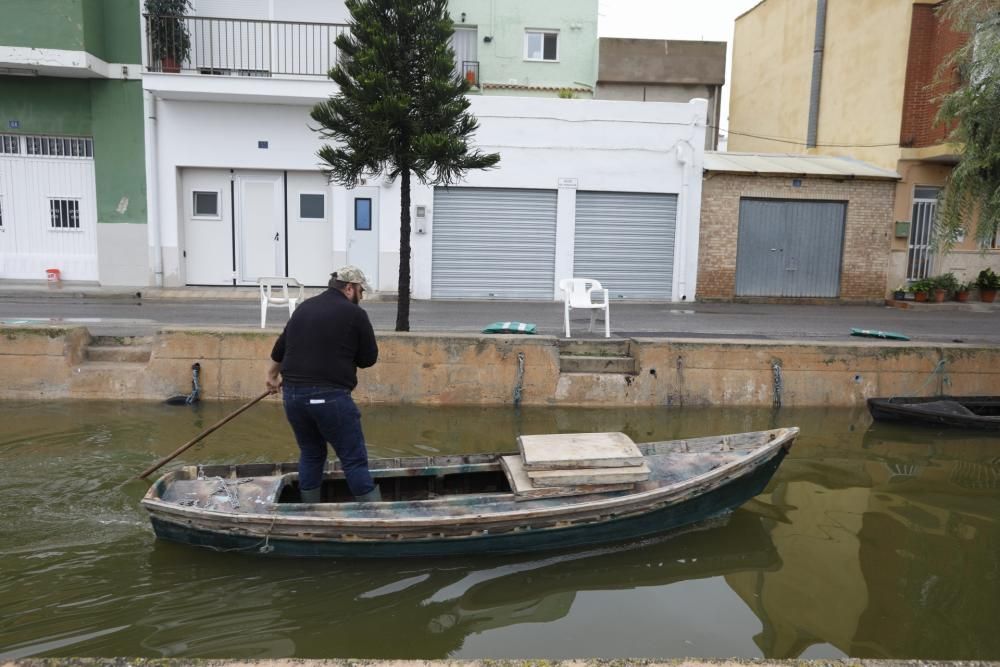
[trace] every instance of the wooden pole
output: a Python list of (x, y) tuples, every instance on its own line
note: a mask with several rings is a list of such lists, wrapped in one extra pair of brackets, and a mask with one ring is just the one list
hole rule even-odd
[(175, 458), (210, 434), (236, 417), (272, 393), (268, 390), (236, 410), (183, 445), (170, 454), (142, 472), (136, 479), (145, 479), (152, 473)]

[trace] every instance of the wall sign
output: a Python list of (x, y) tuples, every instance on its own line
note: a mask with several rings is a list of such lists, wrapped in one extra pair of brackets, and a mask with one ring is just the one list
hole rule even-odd
[(19, 120), (9, 120), (8, 123), (9, 129), (18, 129), (20, 128), (20, 124)]
[(564, 188), (578, 188), (578, 178), (564, 178), (560, 177), (562, 178), (558, 178), (558, 186)]

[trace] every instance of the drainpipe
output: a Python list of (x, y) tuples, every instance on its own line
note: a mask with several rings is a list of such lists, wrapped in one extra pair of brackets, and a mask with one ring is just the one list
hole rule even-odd
[(827, 7), (827, 0), (817, 0), (817, 9), (815, 33), (813, 61), (808, 122), (807, 148), (816, 148), (817, 140), (820, 100), (825, 42)]
[[(690, 182), (689, 177), (691, 157), (688, 153), (689, 149), (694, 150), (688, 141), (684, 140), (676, 146), (676, 159), (681, 164), (682, 179), (681, 195), (678, 202), (677, 221), (677, 229), (687, 230), (688, 201), (690, 196)], [(686, 301), (687, 281), (686, 276), (686, 254), (687, 246), (686, 242), (679, 253), (675, 253), (674, 260), (677, 264), (677, 284), (676, 297)], [(675, 229), (675, 239), (679, 236), (686, 238), (687, 234), (677, 234)]]
[(158, 148), (156, 118), (156, 96), (151, 92), (144, 89), (144, 114), (145, 118), (144, 127), (146, 154), (146, 175), (148, 242), (151, 249), (154, 275), (154, 285), (162, 288), (164, 279), (162, 244), (159, 211), (158, 182)]

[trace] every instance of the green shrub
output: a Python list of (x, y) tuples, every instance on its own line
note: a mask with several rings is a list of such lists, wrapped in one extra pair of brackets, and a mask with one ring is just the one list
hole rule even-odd
[(993, 290), (1000, 289), (1000, 277), (989, 268), (985, 268), (980, 272), (976, 280), (976, 284), (980, 289)]

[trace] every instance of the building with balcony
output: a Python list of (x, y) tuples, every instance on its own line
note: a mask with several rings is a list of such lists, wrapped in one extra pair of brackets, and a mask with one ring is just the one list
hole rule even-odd
[[(450, 11), (463, 28), (477, 27), (472, 43), (489, 51), (456, 56), (463, 64), (478, 63), (480, 95), (472, 95), (472, 110), (481, 124), (475, 142), (484, 150), (502, 154), (498, 169), (473, 173), (450, 188), (412, 184), (412, 293), (415, 298), (554, 299), (559, 279), (581, 274), (603, 281), (616, 298), (682, 300), (694, 298), (707, 103), (700, 99), (681, 104), (558, 99), (561, 90), (588, 97), (593, 89), (596, 46), (596, 1), (541, 4), (533, 15), (522, 2), (454, 2)], [(397, 290), (400, 236), (400, 184), (378, 175), (351, 189), (327, 182), (318, 165), (320, 138), (309, 115), (312, 106), (338, 91), (325, 74), (336, 61), (335, 36), (347, 28), (342, 4), (308, 0), (195, 0), (187, 17), (143, 18), (150, 222), (159, 279), (166, 285), (253, 285), (260, 276), (291, 276), (308, 285), (326, 285), (331, 271), (348, 262), (362, 267), (377, 291)], [(573, 21), (563, 10), (582, 7), (592, 12), (592, 21)], [(586, 53), (586, 64), (577, 63), (576, 52)]]
[(64, 280), (100, 282), (111, 285), (143, 285), (150, 281), (144, 163), (139, 12), (139, 0), (5, 0), (0, 21), (0, 279), (45, 280), (48, 270), (56, 269)]
[(893, 219), (885, 223), (883, 234), (891, 247), (886, 292), (901, 283), (951, 271), (963, 279), (973, 278), (984, 265), (1000, 270), (1000, 251), (995, 247), (985, 251), (964, 240), (946, 255), (934, 255), (932, 245), (938, 198), (958, 155), (958, 148), (947, 142), (947, 128), (934, 124), (938, 109), (936, 99), (959, 81), (940, 84), (934, 77), (947, 56), (967, 39), (942, 21), (937, 12), (942, 3), (929, 0), (769, 0), (756, 6), (736, 20), (728, 148), (733, 151), (810, 154), (852, 157), (899, 174)]

